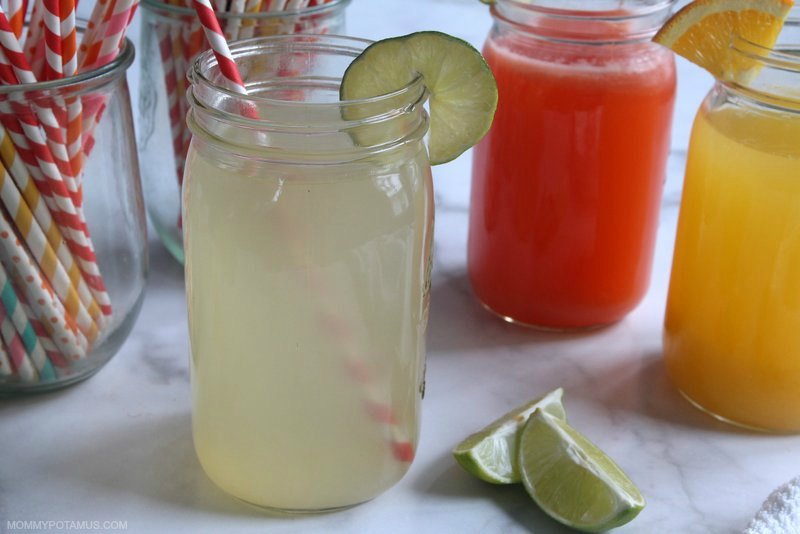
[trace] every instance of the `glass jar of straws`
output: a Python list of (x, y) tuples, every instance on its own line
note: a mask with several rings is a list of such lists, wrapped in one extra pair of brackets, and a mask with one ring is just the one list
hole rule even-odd
[[(208, 48), (198, 19), (187, 0), (142, 0), (143, 21), (140, 46), (142, 53), (141, 84), (137, 128), (147, 208), (152, 224), (163, 242), (177, 260), (184, 261), (180, 215), (180, 192), (187, 148), (191, 136), (185, 121), (188, 105), (185, 98), (187, 70), (197, 54)], [(243, 0), (228, 2), (215, 2), (218, 19), (229, 41), (292, 33), (343, 34), (345, 27), (345, 9), (351, 0)]]
[(0, 395), (54, 389), (88, 377), (108, 361), (120, 347), (135, 322), (142, 301), (147, 262), (145, 217), (138, 168), (130, 101), (125, 75), (135, 56), (132, 43), (125, 41), (117, 57), (103, 66), (61, 80), (0, 86), (0, 201), (0, 319)]

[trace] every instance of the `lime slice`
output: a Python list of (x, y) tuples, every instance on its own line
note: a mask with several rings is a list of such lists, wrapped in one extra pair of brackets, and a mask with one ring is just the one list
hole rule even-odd
[(645, 506), (645, 501), (638, 489), (622, 470), (603, 452), (563, 420), (542, 410), (536, 410), (531, 416), (521, 433), (519, 451), (519, 462), (523, 484), (535, 502), (550, 516), (569, 527), (588, 532), (602, 531), (620, 526), (634, 519)]
[(519, 431), (523, 428), (530, 414), (538, 408), (558, 418), (567, 419), (562, 403), (563, 390), (559, 388), (542, 397), (512, 410), (482, 430), (469, 436), (453, 450), (454, 457), (468, 472), (485, 481), (497, 484), (507, 484), (521, 481), (517, 460), (518, 456)]
[(341, 100), (353, 100), (373, 97), (397, 91), (410, 83), (418, 76), (422, 76), (430, 95), (429, 103), (431, 116), (429, 146), (430, 161), (434, 165), (450, 161), (480, 141), (490, 127), (497, 104), (497, 87), (491, 71), (480, 53), (467, 42), (440, 32), (425, 31), (379, 41), (369, 46), (353, 61), (344, 74), (340, 90)]

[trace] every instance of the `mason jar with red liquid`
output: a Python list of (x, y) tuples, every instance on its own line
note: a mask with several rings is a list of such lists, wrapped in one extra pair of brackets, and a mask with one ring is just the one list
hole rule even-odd
[(648, 288), (667, 159), (676, 82), (673, 53), (649, 41), (673, 9), (673, 0), (599, 0), (592, 2), (553, 0), (499, 0), (492, 7), (494, 24), (483, 51), (497, 81), (500, 98), (493, 126), (474, 152), (468, 249), (469, 276), (475, 294), (485, 307), (508, 321), (548, 329), (577, 329), (606, 325), (620, 320), (639, 303)]

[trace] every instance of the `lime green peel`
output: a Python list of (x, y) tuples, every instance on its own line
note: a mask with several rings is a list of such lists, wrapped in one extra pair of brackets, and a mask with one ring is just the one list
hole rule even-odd
[(463, 468), (476, 477), (493, 484), (507, 484), (520, 482), (521, 478), (518, 463), (518, 447), (520, 431), (525, 425), (529, 417), (535, 410), (540, 409), (558, 418), (567, 419), (562, 403), (563, 390), (559, 388), (542, 397), (515, 408), (483, 429), (469, 436), (452, 450), (454, 457)]
[(618, 527), (634, 519), (645, 506), (645, 501), (639, 490), (617, 464), (585, 437), (563, 420), (538, 408), (530, 417), (521, 434), (518, 457), (523, 484), (532, 498), (545, 512), (558, 521), (572, 528), (587, 532), (599, 532)]

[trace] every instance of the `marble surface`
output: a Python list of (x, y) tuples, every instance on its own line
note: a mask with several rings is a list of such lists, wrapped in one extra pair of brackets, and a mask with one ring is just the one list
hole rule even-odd
[[(571, 421), (620, 463), (647, 496), (648, 506), (636, 520), (618, 531), (633, 533), (740, 533), (771, 489), (800, 472), (800, 437), (757, 435), (723, 426), (690, 407), (667, 382), (661, 359), (661, 327), (688, 131), (694, 109), (710, 85), (707, 76), (681, 62), (681, 84), (669, 177), (663, 206), (652, 286), (644, 301), (623, 323), (583, 335), (543, 334), (509, 325), (486, 313), (472, 297), (464, 272), (470, 155), (436, 169), (437, 220), (428, 349), (427, 397), (424, 402), (422, 436), (417, 459), (402, 482), (370, 503), (340, 513), (306, 517), (270, 517), (226, 495), (206, 478), (195, 457), (191, 443), (187, 330), (181, 269), (156, 242), (151, 243), (152, 265), (146, 301), (136, 327), (118, 355), (95, 377), (66, 391), (0, 402), (0, 532), (14, 532), (6, 521), (42, 520), (123, 521), (135, 533), (268, 532), (436, 533), (521, 532), (552, 533), (567, 532), (539, 511), (520, 486), (494, 487), (471, 478), (454, 463), (448, 452), (460, 439), (512, 407), (557, 386), (563, 386)], [(476, 0), (355, 0), (349, 11), (350, 34), (375, 38), (427, 28), (451, 32), (479, 45), (490, 24), (488, 13)]]

